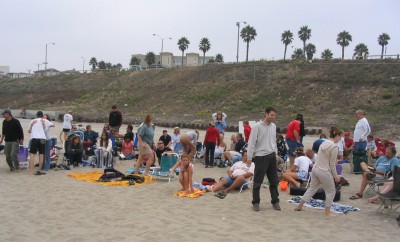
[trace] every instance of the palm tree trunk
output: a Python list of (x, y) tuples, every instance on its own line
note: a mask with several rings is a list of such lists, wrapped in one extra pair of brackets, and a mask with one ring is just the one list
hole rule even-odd
[(184, 51), (182, 51), (182, 61), (181, 65), (183, 68), (183, 63), (184, 55)]
[(303, 44), (303, 57), (305, 57), (305, 52), (306, 54), (305, 50), (306, 42), (304, 39)]
[(249, 48), (249, 40), (247, 43), (247, 47), (246, 58), (246, 62), (248, 62), (248, 58)]
[(284, 57), (284, 62), (285, 60), (287, 48), (287, 45), (285, 44)]
[(344, 46), (342, 46), (342, 61), (344, 58)]
[(205, 63), (205, 52), (203, 52), (203, 67)]
[(382, 45), (381, 58), (382, 59), (383, 59), (384, 47), (384, 45)]

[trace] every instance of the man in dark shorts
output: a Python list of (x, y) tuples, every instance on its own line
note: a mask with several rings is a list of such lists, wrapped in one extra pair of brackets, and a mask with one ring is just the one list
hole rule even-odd
[(45, 127), (48, 126), (53, 125), (46, 119), (42, 119), (43, 115), (42, 111), (38, 111), (37, 114), (37, 118), (32, 120), (30, 123), (28, 132), (31, 133), (31, 143), (29, 152), (30, 154), (29, 166), (29, 170), (30, 174), (33, 174), (34, 165), (35, 163), (35, 156), (38, 151), (39, 153), (39, 170), (35, 173), (34, 174), (37, 175), (45, 175), (46, 173), (40, 171), (43, 165), (45, 148), (46, 137), (45, 134)]
[(160, 139), (157, 143), (156, 155), (158, 159), (159, 165), (161, 165), (161, 157), (163, 153), (168, 151), (172, 151), (169, 147), (165, 146), (163, 141), (161, 140)]

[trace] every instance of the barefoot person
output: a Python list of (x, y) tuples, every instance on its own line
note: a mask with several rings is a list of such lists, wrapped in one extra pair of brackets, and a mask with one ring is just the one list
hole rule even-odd
[(145, 163), (146, 165), (145, 175), (148, 175), (151, 166), (155, 161), (155, 154), (152, 148), (153, 148), (154, 144), (154, 136), (155, 126), (151, 123), (154, 119), (153, 115), (151, 114), (147, 114), (144, 120), (143, 125), (141, 125), (138, 132), (139, 152), (139, 156), (137, 161), (135, 165), (135, 170), (134, 174), (137, 175), (142, 164)]
[(186, 154), (182, 154), (181, 158), (170, 170), (170, 176), (172, 176), (177, 167), (180, 167), (179, 175), (178, 177), (181, 184), (183, 188), (179, 191), (183, 191), (189, 194), (194, 192), (192, 177), (193, 177), (193, 165), (189, 160), (189, 156)]
[(253, 210), (257, 212), (259, 211), (260, 195), (260, 188), (263, 182), (265, 174), (270, 182), (270, 186), (271, 202), (275, 210), (281, 210), (279, 203), (278, 180), (276, 156), (277, 152), (276, 139), (276, 126), (273, 122), (276, 117), (276, 111), (272, 106), (265, 109), (265, 118), (259, 122), (253, 127), (248, 144), (247, 152), (248, 162), (254, 161), (255, 167), (254, 173), (253, 198), (252, 202), (253, 206)]
[(182, 144), (183, 149), (183, 153), (188, 155), (189, 157), (189, 161), (192, 161), (196, 152), (196, 148), (195, 143), (196, 145), (198, 138), (199, 140), (199, 134), (198, 130), (194, 130), (196, 131), (189, 131), (181, 135), (180, 139), (180, 143)]
[(340, 140), (343, 133), (343, 131), (335, 127), (332, 127), (329, 132), (330, 132), (330, 139), (322, 143), (319, 149), (317, 159), (314, 166), (311, 175), (311, 182), (310, 187), (303, 196), (299, 204), (295, 209), (297, 211), (301, 211), (304, 203), (311, 199), (311, 198), (317, 191), (321, 184), (326, 194), (325, 207), (325, 215), (330, 216), (337, 216), (332, 212), (330, 211), (336, 191), (335, 187), (335, 183), (340, 181), (336, 171), (336, 163), (338, 152), (338, 148), (335, 144)]

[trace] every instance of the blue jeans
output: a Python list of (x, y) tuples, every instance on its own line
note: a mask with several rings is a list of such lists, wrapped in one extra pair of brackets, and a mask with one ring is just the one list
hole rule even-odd
[(294, 140), (287, 138), (285, 138), (287, 144), (289, 149), (288, 148), (288, 153), (289, 157), (293, 157), (297, 156), (295, 154), (295, 150), (297, 147), (297, 142)]
[(365, 152), (367, 144), (367, 141), (362, 141), (360, 142), (355, 142), (354, 149), (354, 153), (358, 154), (364, 152)]
[(135, 155), (131, 153), (127, 155), (126, 155), (124, 159), (125, 160), (133, 160), (134, 156)]
[(48, 171), (50, 169), (51, 161), (50, 157), (50, 153), (52, 142), (52, 140), (50, 139), (48, 140), (46, 140), (45, 147), (45, 153), (44, 166), (44, 170)]

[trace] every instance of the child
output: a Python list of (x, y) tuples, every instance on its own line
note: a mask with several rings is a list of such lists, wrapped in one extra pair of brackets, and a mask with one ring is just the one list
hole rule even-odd
[(122, 150), (121, 148), (122, 154), (120, 154), (120, 159), (123, 160), (131, 160), (133, 159), (135, 154), (134, 152), (133, 145), (133, 141), (131, 141), (129, 134), (125, 134), (124, 139), (124, 140), (122, 143)]
[(182, 154), (181, 158), (170, 170), (170, 175), (171, 177), (178, 166), (180, 167), (179, 177), (178, 175), (178, 177), (182, 187), (181, 191), (183, 191), (189, 194), (194, 192), (192, 177), (193, 177), (193, 164), (189, 162), (189, 156), (186, 154)]

